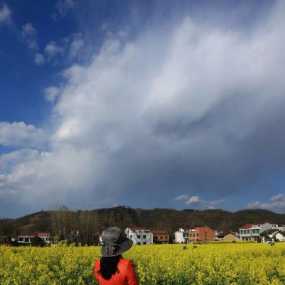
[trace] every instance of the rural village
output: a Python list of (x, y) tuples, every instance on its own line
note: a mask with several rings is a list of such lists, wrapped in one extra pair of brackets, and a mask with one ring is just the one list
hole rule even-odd
[[(285, 225), (282, 225), (267, 223), (261, 224), (246, 224), (240, 228), (238, 232), (231, 232), (225, 233), (221, 231), (218, 231), (207, 226), (196, 227), (188, 229), (184, 228), (180, 228), (172, 234), (164, 230), (152, 230), (140, 227), (126, 227), (125, 232), (127, 237), (132, 240), (134, 244), (138, 245), (155, 244), (167, 244), (171, 243), (180, 244), (198, 243), (217, 242), (265, 242), (273, 244), (275, 242), (285, 242)], [(73, 243), (76, 245), (81, 245), (80, 231), (76, 230), (71, 232), (68, 239), (64, 240), (57, 240), (48, 232), (37, 232), (29, 234), (21, 234), (15, 237), (10, 237), (2, 236), (0, 240), (2, 244), (18, 246), (24, 246), (31, 245), (46, 246), (60, 242)], [(98, 245), (102, 244), (100, 234), (94, 234), (94, 244)]]

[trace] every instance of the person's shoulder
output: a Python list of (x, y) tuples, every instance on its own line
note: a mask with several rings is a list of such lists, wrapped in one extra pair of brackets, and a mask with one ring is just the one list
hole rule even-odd
[(132, 261), (130, 259), (122, 258), (121, 258), (119, 262), (119, 266), (127, 268), (125, 267), (127, 267), (131, 265), (132, 265)]

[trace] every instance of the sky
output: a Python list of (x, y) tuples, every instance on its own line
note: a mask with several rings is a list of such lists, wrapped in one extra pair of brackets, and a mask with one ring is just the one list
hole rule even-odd
[(64, 205), (72, 209), (91, 209), (121, 205), (144, 208), (209, 209), (217, 208), (232, 211), (243, 209), (258, 208), (285, 213), (285, 138), (283, 133), (285, 97), (284, 65), (285, 61), (285, 1), (241, 0), (216, 1), (108, 0), (66, 0), (34, 1), (0, 0), (0, 217), (16, 217), (36, 211), (54, 209)]

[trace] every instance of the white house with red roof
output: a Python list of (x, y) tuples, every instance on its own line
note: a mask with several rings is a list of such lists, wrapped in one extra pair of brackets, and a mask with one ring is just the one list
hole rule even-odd
[(265, 231), (277, 229), (279, 228), (277, 224), (263, 223), (265, 224), (246, 224), (239, 229), (239, 239), (245, 241), (261, 241), (261, 234)]
[(50, 233), (46, 232), (36, 232), (30, 235), (19, 235), (17, 238), (17, 243), (23, 245), (27, 245), (32, 244), (32, 242), (33, 238), (37, 237), (42, 239), (46, 244), (50, 244)]
[(50, 238), (50, 233), (46, 232), (37, 232), (33, 234), (35, 236), (33, 237), (38, 237), (42, 239), (46, 244), (50, 244), (51, 243)]

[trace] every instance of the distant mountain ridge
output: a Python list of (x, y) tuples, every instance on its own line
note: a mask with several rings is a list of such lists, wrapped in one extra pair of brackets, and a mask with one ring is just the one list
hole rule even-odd
[(132, 208), (120, 206), (120, 207), (107, 208), (92, 210), (82, 210), (74, 211), (66, 209), (51, 211), (44, 211), (38, 212), (15, 219), (4, 219), (0, 220), (0, 235), (9, 235), (26, 234), (39, 231), (47, 231), (53, 234), (66, 236), (69, 233), (75, 230), (79, 230), (84, 235), (89, 236), (95, 233), (101, 232), (106, 227), (112, 225), (116, 225), (122, 228), (129, 226), (134, 226), (145, 227), (151, 229), (161, 229), (172, 233), (177, 229), (181, 227), (188, 228), (198, 226), (208, 226), (214, 229), (226, 232), (237, 231), (240, 226), (244, 224), (251, 223), (255, 224), (267, 222), (279, 224), (285, 224), (285, 214), (280, 214), (265, 210), (257, 209), (232, 212), (218, 209), (210, 210), (200, 210), (186, 209), (182, 210), (158, 208), (152, 209), (148, 209)]

